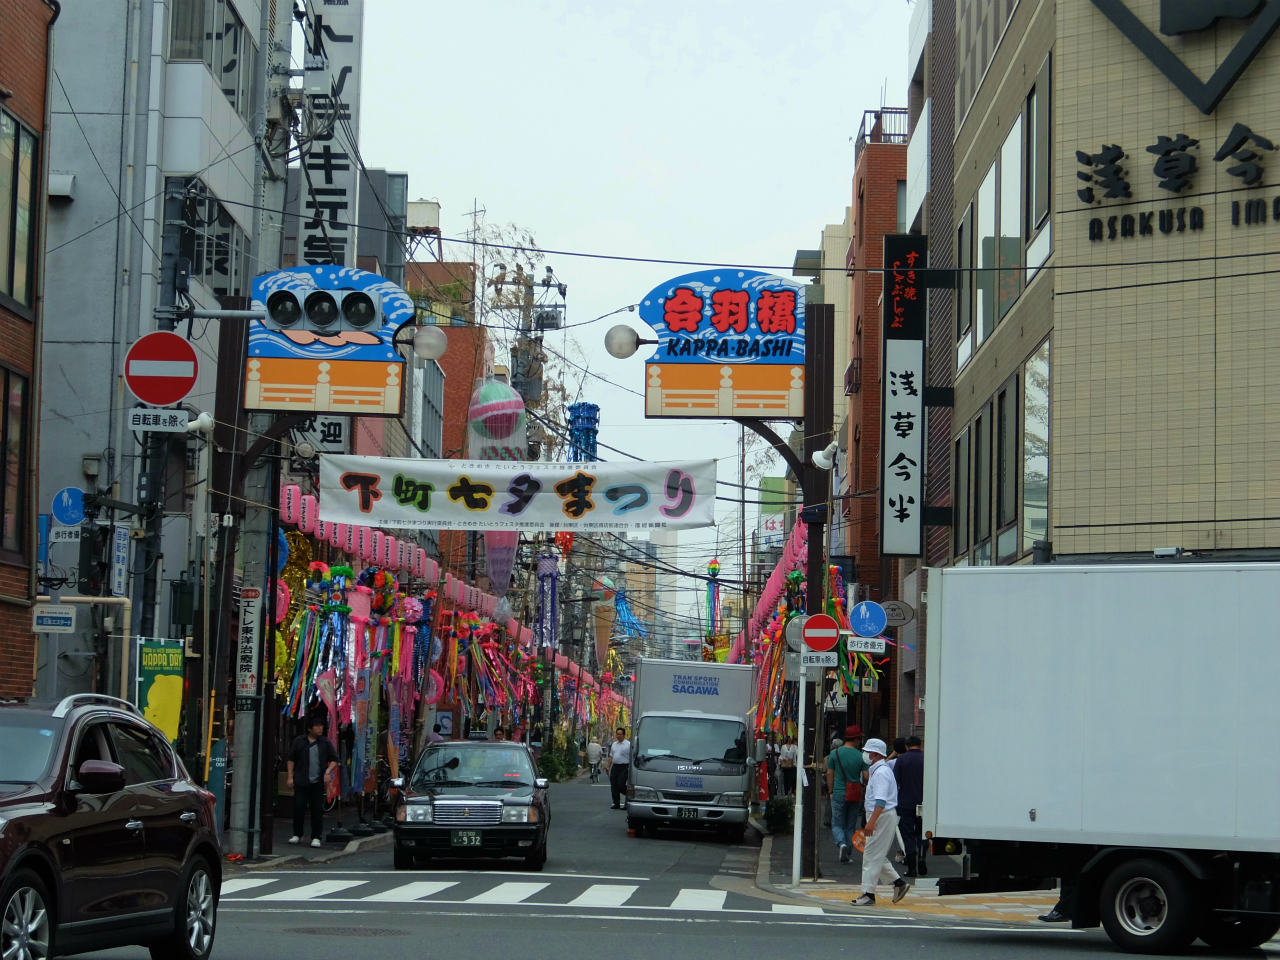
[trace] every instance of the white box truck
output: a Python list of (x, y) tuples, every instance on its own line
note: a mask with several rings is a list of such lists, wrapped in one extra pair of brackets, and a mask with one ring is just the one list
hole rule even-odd
[(1280, 564), (1170, 563), (1134, 565), (1044, 565), (930, 570), (927, 585), (926, 763), (923, 826), (935, 852), (962, 851), (963, 876), (939, 881), (940, 894), (1038, 888), (1060, 877), (1074, 927), (1102, 925), (1115, 944), (1131, 952), (1159, 953), (1183, 950), (1197, 937), (1214, 947), (1252, 948), (1280, 931), (1280, 694)]
[(764, 740), (753, 745), (752, 723), (757, 691), (755, 667), (746, 665), (641, 658), (636, 664), (633, 703), (632, 759), (627, 784), (627, 825), (639, 836), (662, 827), (715, 828), (734, 839), (742, 838), (747, 823), (756, 763), (763, 759)]

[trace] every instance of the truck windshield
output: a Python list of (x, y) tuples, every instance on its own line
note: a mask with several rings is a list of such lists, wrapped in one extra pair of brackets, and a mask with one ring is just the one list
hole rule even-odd
[(746, 734), (743, 722), (699, 717), (673, 717), (652, 716), (641, 719), (635, 738), (636, 761), (638, 765), (662, 758), (686, 762), (743, 764), (747, 758)]

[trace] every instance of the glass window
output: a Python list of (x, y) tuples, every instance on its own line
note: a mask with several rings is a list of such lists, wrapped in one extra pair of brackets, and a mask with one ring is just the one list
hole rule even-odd
[(9, 115), (0, 112), (0, 291), (23, 303), (29, 303), (31, 280), (33, 274), (38, 182), (37, 138)]
[(7, 292), (11, 291), (9, 267), (12, 250), (11, 227), (13, 219), (14, 201), (13, 196), (17, 162), (17, 125), (12, 117), (0, 112), (0, 290)]
[(170, 46), (169, 59), (174, 60), (201, 60), (205, 30), (205, 0), (171, 0), (170, 9)]
[(1050, 176), (1052, 119), (1050, 90), (1051, 86), (1051, 60), (1047, 59), (1038, 76), (1036, 83), (1028, 97), (1026, 109), (1027, 123), (1027, 237), (1033, 236), (1049, 213), (1051, 190)]
[(679, 763), (700, 763), (705, 765), (717, 762), (737, 764), (745, 763), (747, 757), (745, 728), (742, 722), (695, 717), (674, 717), (648, 716), (641, 721), (634, 737), (633, 752), (637, 766), (645, 766), (655, 760)]
[(1016, 496), (1017, 461), (1016, 454), (1017, 429), (1017, 384), (1015, 379), (997, 394), (996, 488), (997, 510), (997, 526), (1002, 529), (1017, 520), (1018, 504)]
[(908, 227), (906, 223), (906, 204), (907, 184), (905, 180), (897, 180), (897, 232), (901, 234), (907, 232)]
[(172, 766), (161, 746), (147, 731), (121, 723), (111, 724), (112, 739), (115, 745), (119, 763), (124, 767), (127, 785), (145, 784), (174, 778)]
[(1046, 540), (1048, 528), (1050, 407), (1050, 344), (1047, 339), (1025, 364), (1023, 376), (1023, 473), (1022, 490), (1024, 539), (1023, 548), (1029, 551), (1036, 540)]
[(1021, 234), (1022, 212), (1022, 120), (1019, 116), (1008, 134), (1001, 151), (1000, 160), (999, 243), (998, 258), (1001, 269), (999, 276), (999, 311), (1002, 318), (1016, 300), (1021, 290), (1022, 239)]
[(988, 540), (991, 534), (991, 424), (990, 405), (975, 422), (972, 450), (973, 464), (973, 538), (975, 543), (982, 543)]
[(972, 304), (973, 276), (971, 270), (973, 264), (972, 251), (973, 205), (970, 204), (963, 217), (957, 233), (957, 257), (958, 275), (957, 298), (957, 371), (966, 365), (972, 354)]
[(970, 497), (970, 432), (967, 428), (955, 442), (955, 473), (953, 507), (955, 514), (953, 520), (954, 541), (952, 554), (959, 556), (967, 552), (969, 543)]
[(5, 465), (3, 489), (3, 529), (0, 538), (0, 548), (18, 553), (24, 553), (26, 468), (27, 418), (27, 380), (18, 374), (5, 371), (7, 405), (3, 430)]
[(993, 163), (979, 190), (974, 215), (973, 234), (977, 244), (976, 257), (978, 270), (975, 277), (976, 285), (975, 322), (978, 344), (984, 342), (994, 328), (996, 316), (996, 304), (995, 289), (997, 258), (997, 233), (996, 210), (998, 164)]

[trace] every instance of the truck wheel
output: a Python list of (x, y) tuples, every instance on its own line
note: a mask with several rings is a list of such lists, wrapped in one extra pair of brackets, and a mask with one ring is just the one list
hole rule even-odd
[(1108, 935), (1117, 946), (1129, 952), (1156, 954), (1181, 952), (1187, 948), (1200, 930), (1202, 913), (1189, 878), (1183, 872), (1157, 860), (1138, 859), (1122, 863), (1112, 872), (1103, 885), (1100, 903), (1101, 921)]
[(1251, 949), (1266, 943), (1280, 932), (1280, 920), (1272, 916), (1256, 916), (1232, 917), (1224, 914), (1212, 913), (1205, 918), (1198, 937), (1210, 947), (1229, 950)]

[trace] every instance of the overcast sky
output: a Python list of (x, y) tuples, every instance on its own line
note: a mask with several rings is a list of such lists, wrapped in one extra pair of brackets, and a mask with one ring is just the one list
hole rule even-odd
[[(518, 223), (546, 250), (771, 267), (787, 275), (796, 249), (817, 247), (823, 225), (840, 221), (850, 201), (854, 138), (865, 109), (905, 105), (907, 29), (912, 7), (904, 0), (769, 3), (762, 0), (617, 0), (607, 3), (578, 0), (366, 0), (360, 147), (368, 165), (408, 173), (410, 197), (439, 200), (444, 237), (465, 237), (474, 203), (491, 223)], [(608, 357), (601, 344), (612, 323), (629, 319), (645, 335), (637, 314), (622, 314), (548, 338), (549, 346), (563, 350), (566, 335), (578, 339), (592, 369), (617, 386), (588, 378), (581, 397), (602, 406), (601, 441), (650, 460), (719, 457), (721, 479), (738, 480), (737, 427), (723, 422), (645, 421), (641, 396), (645, 350), (626, 362)], [(590, 259), (551, 253), (546, 261), (568, 288), (568, 324), (581, 323), (638, 301), (660, 282), (699, 267)], [(686, 533), (681, 542), (707, 555), (715, 549), (716, 532)], [(724, 527), (733, 505), (718, 504), (721, 536), (736, 542), (736, 522)], [(468, 247), (445, 245), (446, 258), (469, 259)]]

